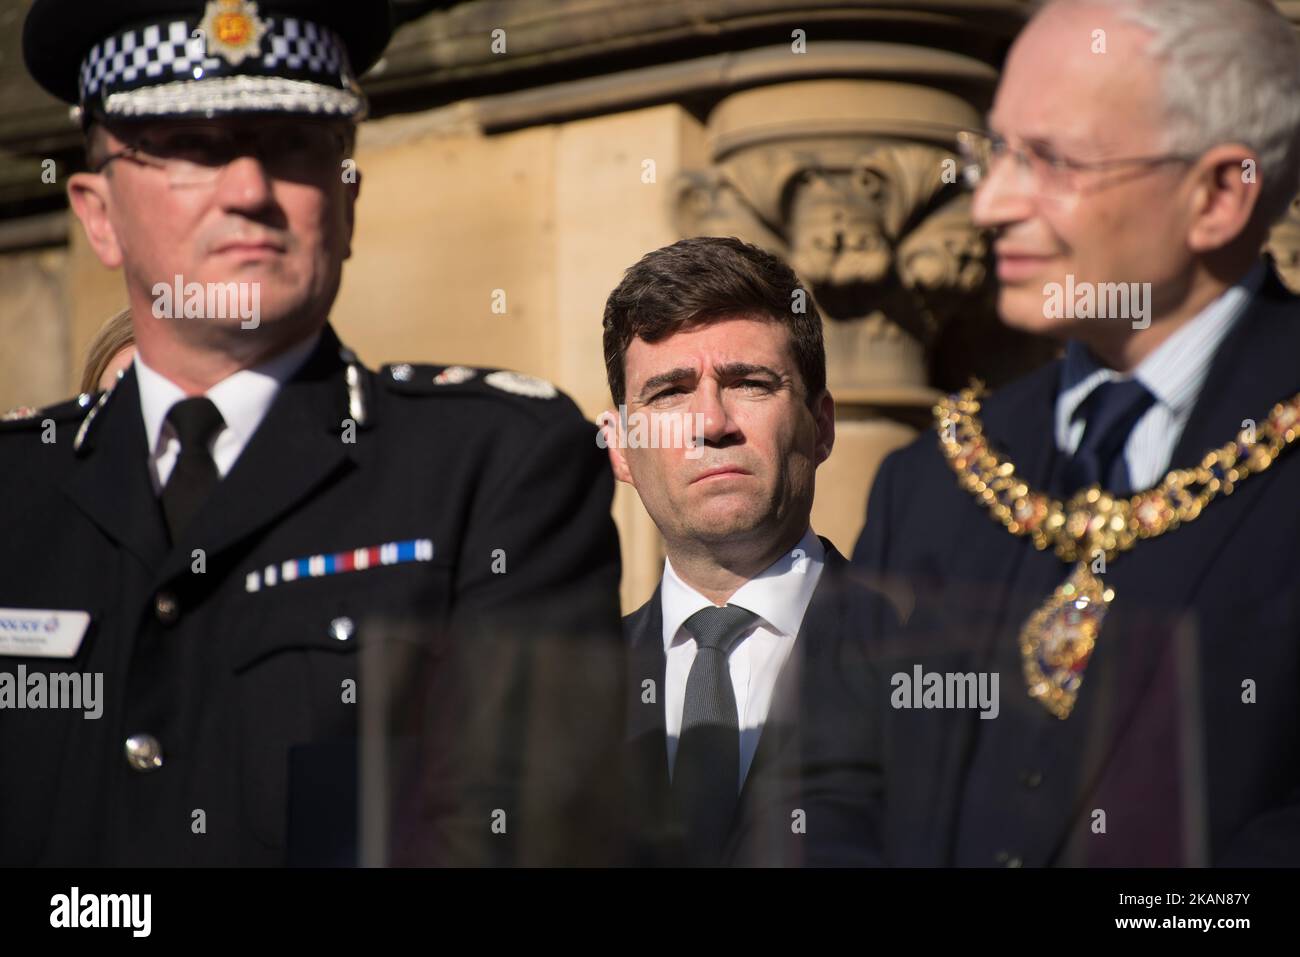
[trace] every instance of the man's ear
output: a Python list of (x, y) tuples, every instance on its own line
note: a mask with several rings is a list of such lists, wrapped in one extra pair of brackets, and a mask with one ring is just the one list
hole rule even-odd
[(350, 181), (345, 181), (344, 186), (346, 192), (345, 215), (346, 240), (343, 256), (345, 260), (350, 258), (352, 253), (351, 244), (355, 223), (355, 205), (359, 197), (362, 175), (360, 169), (354, 166), (352, 170), (352, 177)]
[(109, 215), (110, 198), (109, 200), (107, 178), (104, 174), (90, 173), (76, 173), (69, 177), (67, 189), (71, 207), (81, 223), (90, 244), (102, 264), (109, 269), (116, 269), (122, 265), (122, 250)]
[(635, 487), (635, 483), (627, 464), (625, 453), (621, 420), (618, 412), (606, 410), (597, 418), (597, 424), (600, 431), (600, 443), (606, 448), (614, 476), (620, 481)]
[(1230, 244), (1248, 228), (1260, 195), (1261, 176), (1268, 174), (1258, 168), (1258, 153), (1241, 144), (1222, 144), (1207, 151), (1197, 162), (1193, 170), (1193, 205), (1187, 245), (1195, 252), (1211, 252)]
[(833, 448), (835, 437), (835, 406), (833, 398), (829, 390), (824, 390), (813, 404), (812, 409), (817, 430), (816, 457), (816, 464), (819, 465), (829, 457)]

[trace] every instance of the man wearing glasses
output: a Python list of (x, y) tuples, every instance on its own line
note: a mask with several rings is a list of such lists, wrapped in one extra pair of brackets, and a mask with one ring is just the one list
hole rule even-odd
[(69, 199), (100, 262), (124, 272), (138, 355), (113, 388), (4, 424), (0, 439), (0, 779), (0, 864), (216, 865), (345, 864), (357, 860), (359, 709), (379, 715), (384, 759), (370, 771), (394, 799), (366, 809), (367, 819), (390, 825), (367, 849), (367, 862), (502, 864), (592, 862), (616, 846), (617, 772), (608, 766), (619, 745), (622, 672), (616, 535), (608, 514), (613, 486), (590, 424), (548, 383), (512, 372), (399, 364), (372, 373), (339, 341), (328, 320), (350, 245), (359, 183), (349, 156), (366, 101), (353, 77), (378, 60), (392, 30), (388, 4), (166, 0), (108, 4), (36, 0), (24, 28), (24, 56), (37, 81), (81, 111), (90, 171), (69, 178)]
[[(992, 234), (1003, 321), (1062, 342), (1064, 357), (988, 397), (971, 391), (939, 403), (934, 430), (885, 460), (874, 487), (854, 564), (912, 592), (907, 640), (890, 654), (881, 741), (846, 746), (846, 760), (869, 757), (879, 769), (879, 813), (859, 820), (863, 861), (964, 866), (1300, 864), (1300, 584), (1300, 311), (1259, 250), (1300, 185), (1300, 50), (1290, 26), (1270, 4), (1253, 0), (1055, 0), (1036, 15), (1011, 49), (985, 133), (963, 135), (975, 222)], [(953, 694), (966, 677), (1000, 676), (1000, 711), (989, 720)]]

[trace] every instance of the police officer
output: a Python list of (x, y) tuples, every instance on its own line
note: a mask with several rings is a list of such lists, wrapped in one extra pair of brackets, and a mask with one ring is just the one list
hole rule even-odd
[[(139, 0), (108, 5), (75, 0), (36, 0), (22, 38), (28, 68), (45, 89), (80, 109), (90, 170), (69, 178), (69, 199), (99, 260), (125, 276), (138, 355), (112, 388), (0, 423), (0, 864), (257, 865), (355, 862), (358, 814), (363, 816), (367, 862), (499, 864), (593, 862), (609, 847), (618, 774), (607, 774), (620, 737), (621, 697), (617, 537), (609, 516), (612, 482), (590, 426), (569, 399), (540, 379), (501, 370), (398, 364), (373, 373), (342, 345), (327, 320), (350, 247), (357, 183), (342, 173), (366, 102), (354, 78), (378, 59), (392, 30), (388, 4), (233, 0)], [(358, 799), (358, 765), (379, 784)]]

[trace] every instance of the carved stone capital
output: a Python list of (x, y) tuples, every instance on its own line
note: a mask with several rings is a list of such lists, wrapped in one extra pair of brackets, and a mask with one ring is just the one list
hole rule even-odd
[(825, 318), (829, 383), (843, 400), (882, 405), (929, 404), (935, 393), (928, 387), (927, 350), (962, 303), (981, 293), (988, 278), (986, 241), (969, 223), (969, 197), (962, 191), (953, 146), (956, 130), (979, 123), (975, 104), (938, 87), (881, 80), (812, 80), (769, 85), (736, 93), (720, 102), (708, 119), (712, 166), (682, 174), (673, 193), (675, 223), (681, 235), (736, 235), (783, 255), (807, 284)]

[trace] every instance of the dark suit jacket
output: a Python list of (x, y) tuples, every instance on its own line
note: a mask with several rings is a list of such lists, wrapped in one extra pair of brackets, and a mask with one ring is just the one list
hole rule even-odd
[[(613, 483), (592, 429), (566, 396), (534, 398), (493, 388), (481, 373), (465, 383), (436, 384), (428, 365), (361, 373), (368, 418), (346, 442), (344, 422), (353, 416), (338, 339), (328, 327), (312, 357), (279, 392), (256, 433), (182, 538), (172, 545), (146, 470), (146, 444), (135, 375), (128, 372), (98, 415), (82, 451), (72, 449), (85, 409), (71, 402), (0, 430), (0, 607), (90, 611), (91, 625), (75, 659), (0, 657), (0, 672), (103, 672), (104, 715), (85, 721), (79, 711), (0, 711), (0, 865), (260, 865), (345, 862), (355, 855), (359, 710), (376, 704), (394, 713), (389, 755), (414, 754), (391, 792), (404, 800), (388, 820), (399, 844), (394, 860), (416, 863), (542, 863), (606, 859), (604, 811), (619, 805), (618, 777), (601, 793), (593, 785), (620, 750), (625, 667), (617, 606), (618, 542), (609, 514)], [(432, 561), (395, 564), (247, 589), (248, 575), (289, 560), (414, 539), (433, 542)], [(417, 645), (408, 670), (366, 671), (359, 659), (395, 628)], [(163, 765), (145, 774), (127, 765), (123, 740), (143, 732), (162, 743)], [(353, 619), (352, 638), (330, 627), (337, 618)], [(41, 442), (47, 417), (57, 426), (54, 443)], [(504, 834), (491, 829), (497, 810)]]
[[(882, 848), (885, 863), (935, 865), (1158, 865), (1300, 864), (1300, 451), (1292, 448), (1270, 468), (1210, 503), (1199, 518), (1114, 559), (1102, 577), (1117, 593), (1091, 658), (1074, 712), (1060, 721), (1027, 696), (1017, 644), (1022, 623), (1070, 572), (1066, 564), (1009, 533), (957, 483), (931, 432), (884, 460), (853, 563), (910, 592), (914, 606), (903, 642), (881, 648), (877, 681), (921, 663), (925, 671), (996, 672), (1000, 675), (1000, 715), (984, 721), (973, 711), (881, 708), (882, 739), (863, 742), (842, 760), (866, 760), (883, 767), (880, 820), (857, 820), (858, 843)], [(1218, 350), (1191, 417), (1172, 456), (1172, 467), (1188, 467), (1300, 389), (1300, 303), (1272, 275)], [(1046, 488), (1058, 457), (1052, 436), (1059, 367), (1054, 363), (1001, 390), (983, 404), (984, 432), (1032, 484)], [(880, 686), (876, 698), (888, 702), (889, 686)]]
[[(811, 827), (829, 834), (838, 826), (839, 813), (831, 810), (808, 821), (803, 812), (802, 772), (806, 761), (814, 765), (842, 734), (855, 741), (871, 733), (857, 726), (873, 719), (863, 700), (864, 637), (885, 628), (890, 606), (878, 593), (856, 581), (845, 558), (823, 537), (826, 553), (824, 569), (806, 612), (790, 656), (777, 679), (771, 707), (742, 790), (723, 862), (732, 865), (792, 865), (802, 863), (804, 838)], [(670, 803), (663, 692), (665, 670), (660, 593), (657, 588), (649, 602), (623, 620), (629, 647), (628, 749), (625, 762), (633, 843), (632, 862), (642, 866), (673, 866), (683, 864), (682, 831)], [(834, 783), (849, 801), (872, 798), (872, 788), (855, 786), (854, 778), (862, 769), (850, 766), (838, 768)]]

